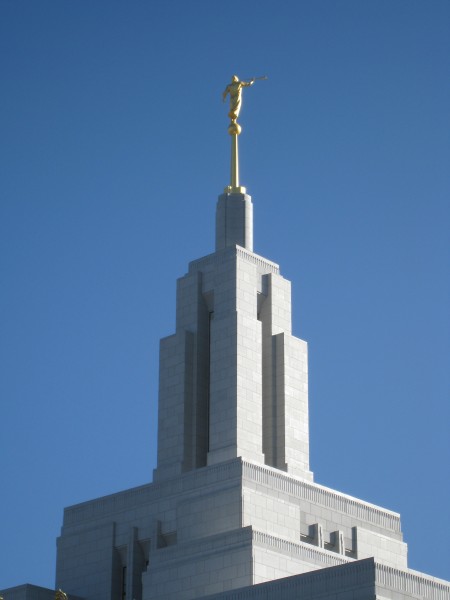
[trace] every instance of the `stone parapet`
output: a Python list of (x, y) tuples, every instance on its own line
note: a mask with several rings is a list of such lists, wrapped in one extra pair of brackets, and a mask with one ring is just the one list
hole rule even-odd
[(389, 567), (376, 562), (373, 557), (348, 564), (324, 569), (251, 586), (237, 590), (206, 596), (203, 600), (291, 600), (313, 600), (317, 598), (324, 600), (333, 600), (340, 598), (355, 600), (369, 600), (387, 598), (391, 600), (403, 600), (416, 598), (430, 600), (450, 600), (450, 583), (421, 574)]
[(189, 262), (189, 273), (192, 273), (209, 268), (213, 266), (221, 263), (228, 259), (231, 254), (243, 259), (250, 263), (254, 264), (265, 272), (269, 272), (279, 274), (279, 266), (275, 263), (267, 259), (245, 249), (245, 248), (238, 246), (234, 246), (214, 253), (193, 261)]
[(272, 551), (283, 554), (297, 560), (307, 561), (311, 565), (317, 565), (317, 568), (323, 568), (345, 564), (349, 562), (353, 562), (353, 559), (349, 559), (338, 555), (334, 552), (314, 547), (309, 544), (300, 542), (296, 543), (273, 536), (267, 534), (263, 532), (253, 530), (253, 540), (256, 546)]
[(262, 466), (243, 461), (243, 476), (246, 480), (262, 484), (274, 490), (278, 490), (306, 501), (329, 508), (334, 511), (340, 512), (362, 521), (368, 522), (380, 527), (397, 533), (401, 532), (400, 516), (399, 514), (330, 489), (315, 483), (311, 483), (266, 466)]

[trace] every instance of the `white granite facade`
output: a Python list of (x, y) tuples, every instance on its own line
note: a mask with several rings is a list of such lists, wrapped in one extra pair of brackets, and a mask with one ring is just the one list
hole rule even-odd
[(313, 600), (317, 599), (324, 600), (405, 600), (414, 598), (425, 600), (449, 600), (449, 587), (447, 582), (415, 573), (397, 570), (377, 562), (372, 558), (351, 563), (344, 566), (327, 568), (317, 571), (240, 589), (240, 590), (216, 594), (205, 597), (204, 600)]
[[(250, 196), (243, 194), (223, 194), (218, 201), (216, 225), (218, 249), (214, 254), (191, 263), (188, 273), (178, 281), (176, 333), (161, 341), (159, 418), (158, 439), (158, 467), (155, 473), (155, 481), (175, 476), (194, 468), (215, 464), (238, 457), (261, 464), (266, 464), (310, 480), (309, 459), (307, 354), (307, 344), (291, 335), (291, 284), (280, 275), (278, 266), (251, 252), (252, 240), (252, 206)], [(248, 247), (238, 246), (240, 241)]]
[(67, 508), (58, 545), (56, 584), (70, 595), (92, 600), (188, 600), (206, 597), (219, 600), (319, 598), (363, 600), (367, 598), (450, 600), (450, 586), (444, 582), (407, 570), (407, 548), (402, 538), (400, 515), (314, 483), (309, 467), (307, 344), (291, 334), (291, 284), (281, 276), (277, 265), (253, 253), (252, 204), (248, 194), (225, 194), (218, 198), (215, 253), (190, 263), (188, 273), (178, 281), (175, 334), (161, 340), (158, 448), (158, 461), (153, 483)]
[[(65, 509), (63, 532), (58, 542), (57, 586), (89, 599), (119, 598), (124, 588), (121, 576), (125, 578), (126, 597), (141, 599), (192, 599), (299, 574), (351, 564), (357, 565), (368, 555), (367, 536), (373, 542), (372, 555), (380, 565), (406, 582), (415, 581), (431, 590), (440, 589), (437, 599), (450, 598), (450, 585), (408, 570), (398, 514), (392, 512), (266, 466), (253, 464), (237, 458), (221, 464), (192, 470), (178, 477), (105, 497)], [(322, 534), (315, 535), (319, 526)]]

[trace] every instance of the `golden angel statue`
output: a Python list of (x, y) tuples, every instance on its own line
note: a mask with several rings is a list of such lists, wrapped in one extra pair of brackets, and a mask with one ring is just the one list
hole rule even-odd
[(239, 115), (241, 107), (242, 101), (242, 88), (252, 86), (254, 83), (255, 79), (251, 79), (250, 81), (240, 81), (237, 75), (234, 75), (230, 84), (228, 84), (223, 93), (223, 101), (225, 101), (228, 93), (230, 97), (230, 110), (228, 115), (232, 121), (236, 121)]

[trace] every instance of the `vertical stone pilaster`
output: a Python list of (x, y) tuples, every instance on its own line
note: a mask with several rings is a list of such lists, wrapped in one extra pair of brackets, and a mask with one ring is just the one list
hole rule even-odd
[(160, 343), (159, 411), (158, 416), (158, 466), (155, 472), (155, 480), (179, 475), (183, 472), (186, 461), (189, 465), (190, 457), (190, 437), (189, 432), (192, 427), (192, 414), (193, 392), (192, 388), (194, 351), (194, 333), (187, 331), (179, 331), (175, 335), (162, 339)]
[(211, 382), (210, 405), (210, 444), (208, 456), (208, 464), (214, 464), (240, 456), (258, 462), (263, 462), (262, 447), (261, 358), (260, 352), (248, 352), (249, 347), (261, 348), (261, 327), (258, 321), (236, 311), (232, 315), (216, 319), (212, 322), (211, 333)]
[(309, 469), (309, 427), (308, 404), (308, 384), (307, 343), (300, 339), (284, 333), (277, 336), (278, 347), (280, 348), (278, 355), (280, 359), (278, 369), (283, 371), (283, 387), (279, 392), (284, 404), (284, 428), (285, 460), (288, 473), (312, 480), (312, 474)]
[(134, 600), (141, 600), (142, 596), (142, 573), (145, 568), (145, 558), (138, 542), (138, 529), (133, 526), (130, 530), (127, 548), (127, 583), (126, 581), (127, 598)]
[(307, 369), (307, 344), (291, 335), (291, 293), (290, 282), (276, 274), (265, 275), (267, 281), (265, 287), (267, 296), (261, 307), (259, 316), (262, 322), (263, 408), (263, 445), (266, 464), (293, 474), (311, 479), (312, 475), (309, 470), (309, 443)]

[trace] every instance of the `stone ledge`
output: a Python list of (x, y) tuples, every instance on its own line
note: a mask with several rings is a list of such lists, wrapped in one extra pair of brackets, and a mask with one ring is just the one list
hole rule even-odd
[(330, 489), (315, 483), (311, 483), (266, 466), (258, 465), (243, 461), (243, 477), (260, 484), (266, 485), (275, 490), (279, 490), (303, 500), (311, 502), (374, 524), (398, 533), (401, 531), (399, 514)]
[(65, 508), (64, 515), (64, 526), (71, 526), (89, 520), (107, 516), (128, 509), (132, 506), (138, 506), (156, 501), (162, 497), (167, 497), (184, 493), (202, 486), (211, 486), (241, 476), (249, 481), (269, 486), (273, 489), (342, 513), (398, 533), (401, 531), (399, 514), (327, 488), (318, 484), (309, 482), (270, 467), (237, 459), (193, 470), (175, 478), (141, 486)]
[(235, 247), (229, 247), (193, 261), (189, 263), (189, 273), (193, 273), (197, 271), (205, 268), (211, 265), (223, 263), (231, 257), (235, 255), (261, 267), (268, 272), (279, 274), (280, 270), (279, 265), (241, 247), (236, 245)]
[(205, 596), (202, 600), (250, 600), (289, 599), (300, 598), (304, 600), (311, 600), (315, 598), (336, 598), (339, 593), (344, 593), (346, 598), (353, 599), (353, 594), (347, 595), (349, 591), (358, 588), (367, 592), (366, 598), (375, 598), (375, 567), (373, 559), (367, 559), (349, 564), (339, 565), (302, 574), (250, 586), (236, 590)]
[(407, 597), (431, 600), (450, 600), (450, 584), (444, 581), (416, 573), (400, 570), (377, 563), (372, 557), (350, 563), (318, 570), (251, 586), (232, 591), (206, 596), (202, 600), (258, 600), (302, 598), (302, 600), (311, 600), (315, 598), (336, 598), (338, 593), (347, 598), (368, 598), (383, 597), (378, 592), (384, 589), (396, 593), (403, 598)]
[(431, 600), (450, 600), (450, 583), (421, 573), (398, 569), (376, 562), (375, 563), (375, 577), (376, 583), (386, 588), (393, 590), (400, 590), (409, 594), (415, 597), (423, 598), (427, 598)]
[(329, 566), (336, 566), (349, 563), (354, 561), (354, 559), (346, 558), (331, 551), (315, 547), (310, 544), (302, 542), (297, 543), (285, 540), (253, 529), (253, 541), (259, 546), (271, 550), (282, 553), (290, 557), (298, 559), (304, 559), (315, 564), (323, 563)]

